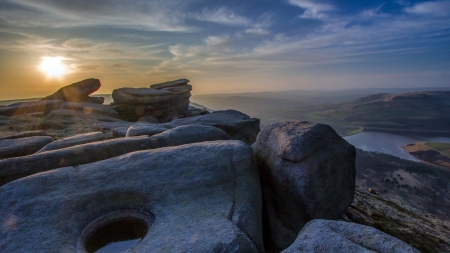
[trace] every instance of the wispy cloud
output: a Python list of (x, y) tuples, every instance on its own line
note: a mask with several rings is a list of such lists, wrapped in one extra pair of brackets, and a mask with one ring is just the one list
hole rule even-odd
[(316, 1), (308, 0), (288, 0), (288, 3), (299, 7), (303, 9), (305, 9), (304, 13), (300, 15), (301, 18), (312, 19), (322, 19), (327, 15), (324, 13), (335, 10), (335, 8), (333, 5)]
[(217, 23), (225, 25), (236, 26), (248, 26), (253, 23), (251, 20), (234, 12), (234, 11), (226, 7), (221, 7), (213, 9), (204, 8), (201, 13), (194, 13), (190, 15), (194, 18), (201, 21), (205, 21)]
[(412, 6), (405, 9), (406, 12), (416, 14), (424, 15), (441, 16), (450, 16), (450, 1), (444, 1), (446, 0), (442, 1), (430, 1), (426, 2), (418, 3)]

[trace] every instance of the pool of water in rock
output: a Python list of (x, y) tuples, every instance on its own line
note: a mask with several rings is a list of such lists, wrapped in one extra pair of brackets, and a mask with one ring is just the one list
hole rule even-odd
[(126, 252), (135, 246), (144, 238), (148, 231), (148, 226), (146, 222), (140, 219), (134, 218), (128, 218), (111, 222), (97, 229), (86, 241), (85, 248), (88, 253), (122, 253)]

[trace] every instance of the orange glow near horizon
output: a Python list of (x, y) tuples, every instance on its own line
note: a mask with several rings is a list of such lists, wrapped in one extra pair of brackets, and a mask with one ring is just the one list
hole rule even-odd
[(39, 66), (39, 69), (45, 73), (46, 73), (47, 77), (53, 77), (60, 78), (67, 73), (67, 67), (60, 61), (64, 58), (60, 57), (41, 57), (42, 60)]

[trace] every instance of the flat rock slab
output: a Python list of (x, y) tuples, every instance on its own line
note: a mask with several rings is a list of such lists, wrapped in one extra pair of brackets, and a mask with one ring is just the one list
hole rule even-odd
[(133, 125), (128, 128), (126, 132), (126, 136), (135, 136), (146, 135), (150, 136), (161, 133), (169, 129), (165, 125), (161, 124), (142, 123), (138, 123), (134, 125)]
[[(54, 141), (54, 138), (49, 136), (33, 136), (31, 137), (27, 137), (15, 139), (8, 139), (0, 140), (0, 159), (24, 156), (32, 154), (36, 152), (48, 144)], [(2, 168), (1, 164), (0, 168)]]
[(248, 144), (255, 142), (257, 136), (260, 130), (259, 126), (260, 122), (259, 119), (251, 118), (247, 115), (238, 111), (234, 110), (225, 110), (221, 111), (215, 111), (209, 114), (199, 116), (180, 119), (177, 119), (165, 124), (169, 128), (173, 128), (177, 126), (186, 125), (204, 125), (217, 127), (227, 133), (231, 138), (231, 139), (244, 141)]
[(38, 153), (54, 150), (65, 148), (78, 145), (95, 142), (102, 141), (106, 140), (106, 139), (105, 135), (101, 132), (91, 132), (93, 133), (89, 133), (77, 135), (57, 140), (48, 144), (37, 152)]
[(83, 102), (79, 103), (73, 102), (66, 102), (61, 105), (60, 109), (74, 110), (84, 112), (85, 114), (89, 114), (93, 113), (100, 114), (112, 117), (117, 117), (118, 113), (114, 110), (109, 107), (111, 106), (99, 104)]
[(146, 235), (130, 252), (263, 252), (261, 218), (261, 196), (258, 171), (253, 165), (251, 157), (251, 149), (240, 141), (218, 141), (136, 152), (91, 164), (62, 168), (19, 180), (0, 187), (0, 225), (0, 249), (5, 252), (61, 252), (61, 248), (68, 252), (79, 252), (84, 246), (81, 236), (88, 225), (100, 217), (116, 217), (117, 212), (122, 212), (125, 217), (133, 211), (147, 217), (151, 225)]
[(16, 116), (20, 115), (33, 113), (40, 112), (47, 114), (53, 110), (59, 109), (63, 102), (65, 101), (59, 100), (48, 100), (44, 101), (24, 102), (15, 103), (5, 107), (1, 107), (0, 110), (0, 115), (7, 116)]
[(229, 140), (230, 138), (227, 133), (215, 127), (210, 126), (196, 125), (188, 125), (186, 126), (180, 126), (163, 132), (152, 136), (152, 138), (158, 142), (161, 147), (175, 146), (192, 143), (209, 141), (224, 140)]
[(393, 237), (374, 228), (353, 223), (339, 221), (321, 220), (319, 219), (308, 222), (299, 234), (295, 242), (288, 248), (282, 251), (282, 253), (340, 253), (372, 253), (376, 252), (383, 253), (389, 252), (402, 253), (420, 253), (415, 248)]
[(159, 89), (174, 87), (177, 87), (187, 85), (188, 82), (189, 84), (189, 80), (187, 79), (179, 79), (177, 80), (160, 83), (150, 85), (150, 88)]
[(151, 88), (122, 88), (113, 90), (112, 96), (115, 104), (149, 104), (162, 102), (170, 100), (175, 98), (176, 94), (170, 91), (166, 90), (159, 90)]
[[(90, 143), (35, 154), (21, 157), (0, 160), (0, 186), (14, 180), (37, 173), (67, 166), (73, 166), (95, 162), (135, 151), (149, 149), (158, 148), (159, 144), (155, 140), (151, 139), (147, 136), (139, 136), (135, 137), (128, 137)], [(45, 138), (43, 137), (28, 137), (31, 138)], [(38, 150), (43, 147), (41, 146)]]
[(92, 100), (89, 95), (93, 93), (99, 89), (101, 85), (100, 81), (98, 79), (90, 78), (91, 79), (86, 79), (66, 86), (61, 88), (53, 94), (43, 98), (40, 100), (51, 100), (56, 99), (65, 101), (70, 102), (93, 102), (93, 100), (99, 101), (96, 98)]
[(17, 133), (14, 133), (3, 135), (0, 136), (0, 140), (9, 139), (15, 139), (27, 137), (38, 136), (51, 136), (46, 132), (42, 130), (37, 130), (35, 131), (25, 131)]

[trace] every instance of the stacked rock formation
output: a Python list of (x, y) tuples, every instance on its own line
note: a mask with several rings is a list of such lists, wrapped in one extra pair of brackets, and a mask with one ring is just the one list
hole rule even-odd
[(46, 100), (62, 100), (68, 102), (86, 102), (100, 104), (104, 104), (104, 98), (100, 97), (90, 97), (89, 95), (98, 90), (101, 86), (100, 79), (90, 78), (69, 85), (61, 88), (53, 94), (48, 96), (41, 99), (41, 101)]
[(189, 80), (185, 79), (180, 79), (178, 80), (150, 85), (150, 88), (121, 88), (113, 91), (112, 95), (114, 102), (112, 105), (112, 109), (116, 110), (119, 114), (121, 119), (129, 121), (135, 121), (144, 116), (151, 116), (158, 118), (159, 122), (166, 122), (172, 119), (186, 116), (189, 108), (189, 98), (191, 95), (192, 86), (188, 84)]

